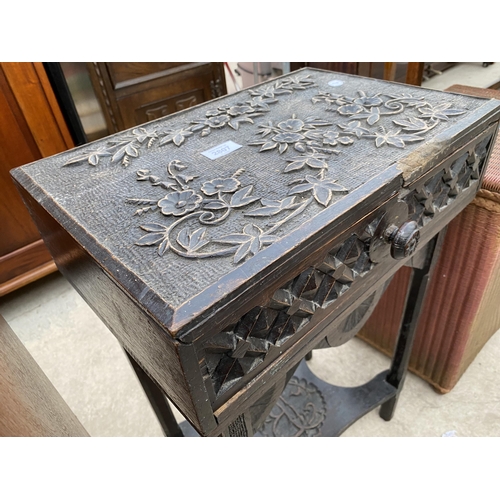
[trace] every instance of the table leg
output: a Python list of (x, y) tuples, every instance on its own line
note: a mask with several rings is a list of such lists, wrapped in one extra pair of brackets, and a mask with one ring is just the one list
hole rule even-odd
[(130, 362), (157, 417), (164, 433), (166, 437), (183, 437), (184, 435), (176, 420), (169, 404), (164, 394), (130, 355), (125, 351)]
[(445, 228), (429, 242), (427, 249), (427, 256), (421, 268), (413, 268), (411, 277), (407, 292), (406, 303), (397, 343), (395, 349), (393, 356), (390, 370), (387, 376), (386, 381), (397, 389), (397, 393), (380, 407), (380, 417), (387, 421), (391, 420), (394, 415), (396, 405), (405, 380), (406, 375), (419, 318), (423, 305), (428, 283), (438, 259), (440, 251), (446, 230)]

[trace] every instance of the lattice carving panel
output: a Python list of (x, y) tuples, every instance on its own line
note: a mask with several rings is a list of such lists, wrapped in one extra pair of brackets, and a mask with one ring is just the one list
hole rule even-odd
[(269, 303), (261, 307), (256, 307), (243, 316), (237, 324), (214, 336), (205, 343), (203, 355), (206, 367), (206, 375), (209, 379), (217, 396), (221, 396), (244, 376), (252, 371), (265, 360), (267, 356), (272, 355), (294, 336), (303, 332), (311, 320), (316, 310), (327, 308), (339, 297), (348, 291), (354, 281), (368, 273), (375, 264), (370, 260), (369, 253), (370, 241), (382, 219), (382, 213), (367, 225), (351, 235), (342, 243), (334, 247), (326, 256), (320, 265), (309, 268), (275, 292)]
[(472, 149), (467, 151), (436, 175), (432, 177), (420, 187), (414, 190), (404, 198), (408, 205), (410, 218), (418, 223), (421, 227), (431, 222), (434, 216), (455, 200), (460, 193), (469, 187), (480, 178), (484, 165), (489, 144), (493, 136), (488, 136)]

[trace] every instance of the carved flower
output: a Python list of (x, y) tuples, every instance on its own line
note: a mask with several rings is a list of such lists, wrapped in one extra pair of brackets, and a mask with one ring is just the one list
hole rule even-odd
[(169, 215), (180, 216), (193, 211), (201, 204), (202, 198), (201, 196), (196, 194), (193, 190), (186, 190), (181, 192), (172, 192), (168, 194), (162, 199), (158, 201), (158, 205), (164, 215)]
[(206, 195), (210, 196), (214, 195), (218, 193), (231, 193), (236, 191), (240, 185), (240, 183), (237, 179), (231, 178), (218, 178), (204, 183), (203, 184), (201, 189)]
[(354, 99), (354, 103), (363, 106), (373, 107), (374, 106), (379, 106), (383, 103), (382, 99), (376, 96), (371, 97), (365, 96), (362, 97)]
[(290, 132), (285, 132), (276, 135), (273, 138), (274, 141), (282, 143), (294, 143), (304, 139), (304, 135), (296, 133)]
[(221, 128), (223, 127), (229, 122), (230, 118), (226, 115), (218, 115), (220, 116), (215, 116), (208, 118), (205, 122), (205, 124), (209, 126), (211, 128)]
[(343, 115), (352, 115), (358, 113), (359, 113), (364, 110), (363, 106), (362, 106), (358, 104), (349, 104), (341, 106), (337, 109), (338, 113), (342, 114)]
[(249, 113), (253, 112), (255, 110), (253, 108), (247, 105), (237, 105), (229, 108), (227, 112), (230, 115), (234, 117), (234, 116), (238, 116), (242, 114)]
[(301, 120), (292, 118), (285, 121), (281, 122), (278, 124), (278, 128), (287, 132), (297, 132), (301, 131), (304, 126), (304, 122)]

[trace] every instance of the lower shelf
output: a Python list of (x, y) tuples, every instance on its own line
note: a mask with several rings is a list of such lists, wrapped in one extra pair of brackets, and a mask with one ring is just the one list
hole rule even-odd
[[(341, 435), (347, 428), (363, 416), (396, 395), (397, 390), (385, 381), (389, 370), (382, 372), (365, 384), (357, 387), (340, 387), (326, 383), (314, 375), (303, 359), (264, 423), (254, 437), (332, 437)], [(179, 424), (186, 437), (199, 437), (198, 433), (186, 421)]]

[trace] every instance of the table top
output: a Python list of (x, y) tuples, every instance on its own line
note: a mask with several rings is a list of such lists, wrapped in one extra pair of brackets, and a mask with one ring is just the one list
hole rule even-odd
[(499, 112), (499, 105), (493, 101), (319, 70), (305, 69), (34, 163), (13, 171), (13, 177), (153, 316), (173, 336), (184, 336), (246, 293), (257, 295), (266, 289), (267, 280), (279, 281), (279, 276), (297, 264), (291, 257), (318, 239), (330, 237), (336, 223), (354, 221), (363, 215), (366, 197), (391, 185), (391, 190), (412, 183), (477, 131), (478, 122)]

